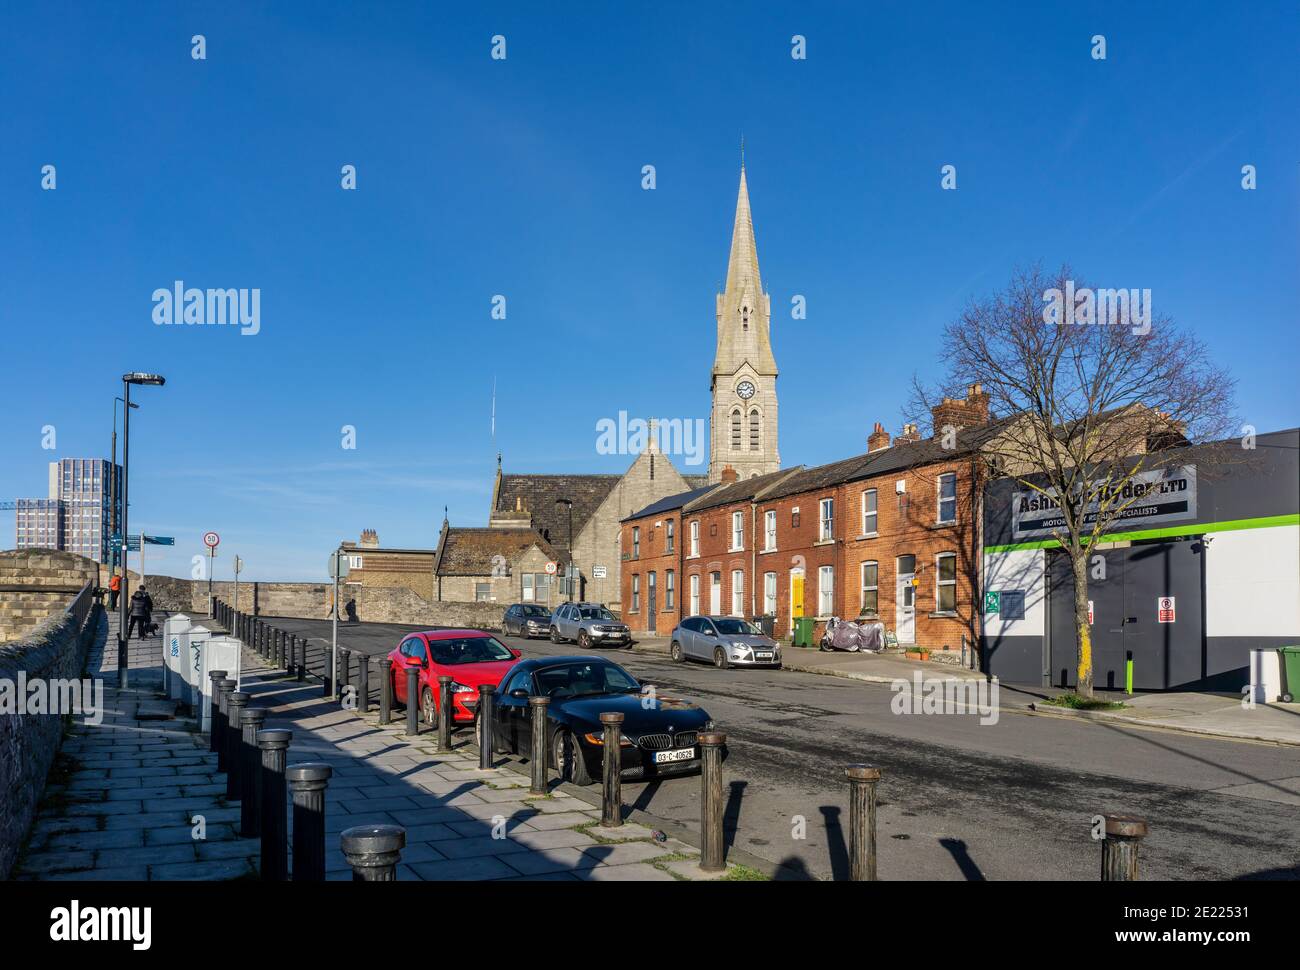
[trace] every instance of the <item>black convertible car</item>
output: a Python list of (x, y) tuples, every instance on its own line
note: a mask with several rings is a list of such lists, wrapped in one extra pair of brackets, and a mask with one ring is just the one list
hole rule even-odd
[(697, 733), (713, 726), (708, 714), (693, 703), (643, 692), (643, 685), (619, 665), (597, 656), (531, 658), (515, 665), (503, 679), (494, 697), (494, 749), (524, 754), (531, 750), (531, 714), (527, 698), (536, 694), (550, 696), (547, 716), (549, 761), (561, 779), (585, 786), (602, 777), (603, 729), (598, 716), (607, 711), (624, 713), (620, 750), (621, 778), (646, 779), (690, 772), (700, 767)]

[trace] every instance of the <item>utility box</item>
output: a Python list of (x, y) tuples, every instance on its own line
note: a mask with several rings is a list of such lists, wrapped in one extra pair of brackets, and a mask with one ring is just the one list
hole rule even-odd
[(210, 635), (198, 642), (199, 670), (199, 701), (196, 709), (199, 717), (199, 725), (202, 732), (207, 733), (211, 732), (212, 714), (212, 683), (208, 673), (214, 670), (226, 670), (227, 676), (233, 678), (238, 670), (240, 646), (238, 640), (229, 636), (214, 636)]
[(180, 685), (181, 699), (190, 706), (192, 712), (198, 715), (201, 699), (199, 680), (201, 669), (201, 644), (213, 635), (209, 628), (200, 624), (193, 624), (177, 633), (179, 649), (184, 660), (181, 671), (183, 679)]
[(1250, 649), (1250, 673), (1249, 682), (1253, 700), (1257, 703), (1267, 703), (1276, 702), (1282, 694), (1281, 668), (1279, 651), (1275, 648)]
[(185, 668), (188, 656), (181, 634), (192, 625), (192, 620), (186, 613), (175, 613), (168, 617), (163, 625), (164, 659), (167, 695), (173, 700), (189, 700), (185, 690), (186, 685)]

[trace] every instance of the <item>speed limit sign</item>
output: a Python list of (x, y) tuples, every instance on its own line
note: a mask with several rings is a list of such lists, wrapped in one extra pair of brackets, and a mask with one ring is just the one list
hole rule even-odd
[(206, 546), (210, 548), (214, 548), (219, 545), (220, 539), (219, 535), (216, 532), (210, 531), (204, 534), (203, 541)]
[(549, 575), (553, 575), (557, 573), (558, 569), (558, 564), (554, 561), (548, 561), (545, 565), (545, 572)]

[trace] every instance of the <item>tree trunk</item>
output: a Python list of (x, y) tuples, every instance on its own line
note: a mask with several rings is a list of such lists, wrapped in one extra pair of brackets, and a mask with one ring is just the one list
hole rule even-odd
[(1074, 581), (1074, 608), (1077, 645), (1077, 691), (1082, 697), (1093, 698), (1093, 671), (1091, 631), (1088, 619), (1087, 547), (1070, 551)]

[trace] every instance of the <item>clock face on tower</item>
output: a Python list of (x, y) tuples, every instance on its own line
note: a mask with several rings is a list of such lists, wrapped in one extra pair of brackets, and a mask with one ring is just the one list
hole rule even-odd
[(742, 399), (747, 400), (755, 394), (756, 389), (754, 384), (747, 380), (739, 383), (736, 387), (736, 394)]

